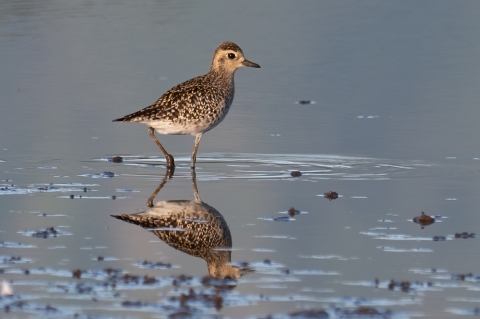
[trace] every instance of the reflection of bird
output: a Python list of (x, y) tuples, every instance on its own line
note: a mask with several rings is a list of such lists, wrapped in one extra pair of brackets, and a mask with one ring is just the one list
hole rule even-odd
[(149, 209), (135, 214), (112, 215), (112, 217), (149, 229), (163, 241), (172, 247), (193, 256), (202, 258), (206, 261), (210, 276), (220, 279), (228, 278), (237, 279), (249, 270), (230, 265), (231, 257), (232, 237), (226, 221), (220, 213), (214, 208), (200, 200), (194, 176), (193, 179), (195, 200), (181, 200), (159, 201), (153, 204), (153, 200), (167, 181), (166, 178), (154, 192), (147, 202)]
[(191, 167), (195, 168), (196, 155), (202, 134), (212, 129), (220, 123), (227, 114), (234, 98), (234, 72), (239, 68), (245, 66), (259, 68), (259, 65), (245, 59), (242, 50), (235, 44), (231, 42), (224, 42), (216, 48), (210, 70), (207, 74), (192, 79), (175, 86), (160, 97), (154, 104), (134, 113), (125, 116), (113, 121), (128, 122), (139, 122), (149, 126), (148, 132), (164, 154), (167, 162), (167, 167), (171, 168), (175, 166), (173, 156), (166, 151), (154, 134), (155, 130), (161, 134), (188, 135), (196, 135), (194, 148), (191, 159)]

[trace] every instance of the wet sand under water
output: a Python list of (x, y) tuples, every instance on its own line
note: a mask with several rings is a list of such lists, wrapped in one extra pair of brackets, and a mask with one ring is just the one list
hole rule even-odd
[[(478, 177), (473, 173), (475, 162), (447, 159), (441, 162), (403, 161), (329, 155), (251, 154), (201, 153), (194, 176), (188, 166), (188, 157), (179, 157), (173, 178), (166, 179), (163, 158), (124, 155), (112, 162), (113, 155), (74, 163), (44, 159), (21, 165), (3, 153), (3, 179), (0, 191), (3, 213), (0, 235), (0, 277), (13, 289), (14, 295), (0, 298), (0, 309), (21, 319), (36, 315), (85, 318), (92, 316), (99, 318), (201, 316), (242, 317), (263, 318), (270, 314), (274, 318), (343, 318), (347, 317), (410, 318), (416, 317), (447, 318), (455, 314), (478, 315), (478, 292), (480, 288), (479, 257), (474, 253), (478, 244), (477, 196), (471, 187)], [(129, 215), (142, 212), (150, 217), (150, 225), (126, 223), (110, 215)], [(423, 212), (435, 220), (428, 226), (412, 221)], [(329, 191), (338, 193), (338, 199), (324, 198)]]

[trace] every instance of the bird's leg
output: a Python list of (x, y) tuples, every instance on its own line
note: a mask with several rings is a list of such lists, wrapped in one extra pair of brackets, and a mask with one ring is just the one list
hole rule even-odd
[(150, 127), (148, 129), (149, 136), (150, 135), (154, 141), (162, 151), (164, 154), (166, 158), (167, 166), (167, 168), (174, 168), (175, 166), (174, 159), (172, 155), (167, 152), (160, 142), (156, 137), (154, 133), (154, 128)]
[(198, 148), (202, 135), (202, 133), (198, 134), (197, 133), (195, 141), (194, 148), (191, 159), (191, 169), (194, 169), (195, 167), (196, 160), (196, 156)]

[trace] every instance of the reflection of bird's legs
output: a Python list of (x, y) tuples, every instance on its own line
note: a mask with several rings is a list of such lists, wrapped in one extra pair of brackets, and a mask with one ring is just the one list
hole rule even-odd
[(201, 199), (198, 190), (196, 180), (196, 173), (195, 169), (191, 169), (192, 179), (193, 188), (194, 192), (195, 201), (197, 202), (201, 202)]
[(191, 169), (195, 169), (196, 160), (196, 156), (198, 149), (201, 138), (203, 133), (199, 133), (201, 134), (197, 134), (195, 140), (194, 149), (191, 158)]
[(148, 199), (146, 205), (147, 203), (147, 207), (151, 207), (150, 208), (154, 206), (153, 201), (163, 187), (167, 182), (168, 180), (173, 174), (170, 169), (167, 169), (166, 174), (163, 179), (162, 181), (152, 194)]

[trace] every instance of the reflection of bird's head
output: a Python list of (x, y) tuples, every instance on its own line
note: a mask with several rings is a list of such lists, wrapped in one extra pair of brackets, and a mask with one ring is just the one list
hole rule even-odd
[(237, 266), (235, 266), (231, 265), (227, 263), (219, 266), (209, 265), (208, 266), (209, 275), (214, 278), (219, 279), (239, 279), (241, 276), (239, 269)]
[(209, 275), (214, 278), (219, 279), (238, 279), (247, 274), (251, 272), (253, 272), (253, 270), (249, 268), (241, 268), (237, 266), (229, 264), (230, 263), (223, 263), (225, 264), (217, 265), (209, 264), (208, 267)]

